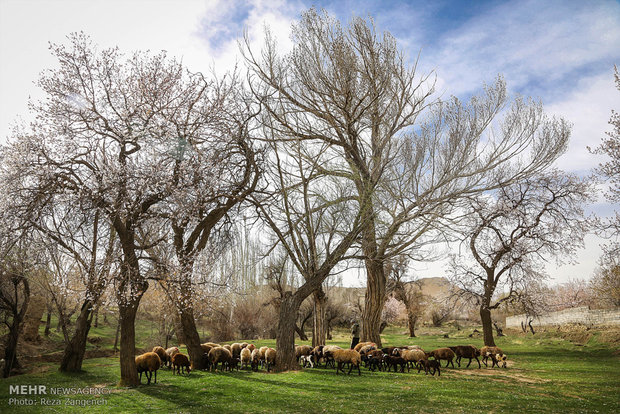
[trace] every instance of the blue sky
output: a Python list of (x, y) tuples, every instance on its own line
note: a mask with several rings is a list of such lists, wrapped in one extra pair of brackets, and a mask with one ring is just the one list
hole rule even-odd
[[(236, 41), (246, 29), (254, 47), (260, 47), (265, 23), (269, 26), (284, 50), (290, 47), (289, 29), (302, 11), (314, 5), (327, 11), (345, 22), (353, 16), (372, 16), (379, 30), (391, 32), (412, 61), (421, 52), (419, 67), (424, 73), (433, 70), (437, 76), (437, 91), (443, 96), (455, 95), (464, 99), (480, 91), (484, 82), (491, 83), (498, 74), (504, 75), (510, 92), (533, 97), (542, 101), (550, 116), (562, 116), (574, 124), (569, 151), (556, 163), (559, 168), (584, 175), (604, 159), (588, 153), (586, 146), (596, 146), (609, 128), (608, 122), (612, 107), (620, 111), (620, 94), (613, 85), (613, 64), (620, 65), (620, 3), (616, 1), (334, 1), (234, 0), (209, 1), (197, 0), (120, 0), (98, 1), (58, 0), (0, 0), (0, 141), (9, 134), (11, 124), (19, 116), (26, 120), (28, 96), (36, 98), (40, 96), (33, 83), (40, 71), (55, 64), (47, 50), (48, 42), (62, 42), (69, 32), (83, 30), (103, 47), (118, 45), (122, 50), (167, 50), (169, 54), (179, 57), (193, 70), (222, 72), (241, 62)], [(579, 265), (558, 267), (550, 263), (549, 272), (559, 283), (572, 277), (588, 278), (596, 264), (601, 240), (591, 235), (578, 258)], [(618, 208), (601, 201), (591, 208), (602, 214), (609, 214)], [(441, 273), (439, 263), (420, 268), (421, 276)]]

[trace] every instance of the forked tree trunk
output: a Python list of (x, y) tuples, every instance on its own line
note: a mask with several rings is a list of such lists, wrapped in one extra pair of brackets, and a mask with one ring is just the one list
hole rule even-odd
[(312, 346), (315, 347), (321, 345), (325, 345), (326, 341), (325, 310), (326, 312), (326, 296), (321, 286), (321, 288), (313, 292), (314, 305), (313, 308), (313, 325)]
[(299, 369), (299, 365), (295, 357), (295, 351), (294, 347), (295, 343), (295, 325), (296, 319), (301, 302), (290, 292), (285, 292), (279, 307), (279, 319), (276, 334), (276, 347), (277, 353), (275, 370), (279, 372)]
[(204, 369), (207, 367), (203, 364), (206, 362), (202, 357), (204, 352), (201, 346), (199, 333), (198, 333), (193, 312), (193, 307), (190, 305), (186, 305), (180, 312), (180, 319), (184, 338), (192, 365), (192, 369)]
[(76, 321), (76, 327), (73, 336), (70, 341), (66, 344), (59, 370), (62, 372), (80, 372), (82, 368), (88, 334), (90, 329), (92, 316), (92, 303), (90, 300), (86, 300), (83, 305)]
[(494, 340), (493, 333), (493, 329), (490, 309), (486, 305), (482, 304), (480, 308), (480, 313), (483, 331), (483, 338), (485, 346), (496, 346)]
[(376, 343), (380, 347), (382, 346), (380, 332), (382, 312), (386, 301), (386, 279), (382, 263), (374, 260), (366, 259), (367, 281), (367, 287), (365, 297), (365, 306), (362, 315), (362, 333), (361, 342), (367, 341)]

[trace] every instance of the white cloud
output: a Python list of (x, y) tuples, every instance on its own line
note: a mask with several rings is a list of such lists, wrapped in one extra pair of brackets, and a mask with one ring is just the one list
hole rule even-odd
[[(33, 84), (42, 70), (53, 67), (56, 63), (48, 50), (48, 42), (63, 43), (69, 33), (83, 30), (101, 48), (117, 46), (124, 52), (148, 49), (152, 51), (166, 50), (170, 55), (180, 58), (192, 70), (205, 72), (215, 67), (220, 73), (233, 68), (240, 60), (235, 36), (242, 34), (243, 24), (247, 25), (253, 44), (259, 45), (263, 37), (263, 26), (267, 23), (285, 48), (291, 23), (298, 15), (302, 5), (295, 3), (290, 5), (283, 1), (270, 2), (257, 0), (247, 3), (220, 1), (186, 0), (91, 1), (87, 2), (75, 0), (43, 1), (1, 0), (0, 6), (0, 143), (9, 133), (11, 124), (19, 114), (27, 117), (27, 97), (39, 98), (39, 93)], [(205, 40), (222, 33), (225, 24), (231, 25), (231, 29), (225, 32), (226, 36), (220, 38), (223, 44), (216, 47)], [(237, 7), (246, 7), (249, 11), (247, 19), (240, 23), (234, 20)]]
[(620, 110), (620, 92), (615, 88), (612, 68), (595, 76), (581, 78), (569, 95), (545, 107), (549, 114), (560, 116), (571, 122), (573, 126), (569, 149), (557, 162), (557, 166), (563, 170), (587, 173), (600, 162), (605, 160), (600, 156), (591, 154), (585, 147), (589, 146), (593, 148), (599, 145), (606, 131), (610, 131), (612, 127), (608, 124), (612, 109)]
[(529, 1), (505, 3), (475, 17), (450, 31), (435, 43), (436, 51), (431, 50), (424, 63), (436, 67), (446, 86), (447, 92), (458, 95), (470, 93), (478, 89), (484, 81), (490, 82), (499, 73), (505, 74), (509, 88), (519, 90), (531, 82), (540, 83), (543, 90), (556, 82), (574, 76), (575, 71), (582, 73), (593, 70), (599, 72), (612, 66), (611, 58), (620, 56), (620, 4), (615, 2), (578, 3)]

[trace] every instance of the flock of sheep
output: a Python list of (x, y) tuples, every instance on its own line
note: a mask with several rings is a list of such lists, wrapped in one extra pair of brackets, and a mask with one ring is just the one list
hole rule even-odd
[[(324, 365), (336, 369), (336, 373), (344, 372), (344, 367), (349, 366), (348, 375), (355, 368), (361, 373), (360, 367), (362, 363), (370, 370), (402, 372), (406, 369), (416, 368), (432, 375), (441, 375), (441, 361), (446, 360), (445, 368), (450, 365), (454, 368), (454, 359), (460, 368), (462, 358), (469, 359), (468, 366), (475, 359), (481, 369), (480, 356), (486, 367), (490, 358), (493, 367), (506, 367), (507, 358), (500, 348), (486, 346), (479, 348), (469, 345), (440, 348), (426, 353), (417, 345), (379, 348), (373, 342), (363, 342), (356, 345), (354, 349), (343, 349), (339, 346), (329, 345), (313, 347), (306, 345), (296, 346), (295, 351), (297, 360), (304, 368)], [(210, 342), (201, 345), (203, 351), (204, 365), (210, 370), (227, 370), (250, 368), (256, 372), (261, 366), (269, 372), (276, 359), (276, 350), (268, 347), (257, 348), (254, 344), (245, 343), (234, 343), (230, 345), (221, 345)], [(136, 357), (135, 362), (141, 379), (143, 371), (149, 384), (155, 374), (154, 382), (157, 383), (157, 370), (164, 366), (171, 368), (174, 374), (190, 373), (192, 367), (188, 357), (180, 352), (178, 347), (164, 348), (156, 345), (153, 350)]]

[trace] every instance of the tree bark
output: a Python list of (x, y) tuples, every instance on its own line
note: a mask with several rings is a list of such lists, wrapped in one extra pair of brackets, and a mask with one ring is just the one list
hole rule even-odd
[(113, 352), (118, 352), (118, 346), (120, 330), (121, 325), (120, 320), (120, 316), (119, 319), (117, 323), (116, 333), (115, 336), (115, 340), (113, 348)]
[(279, 372), (299, 369), (299, 365), (296, 360), (295, 355), (295, 325), (296, 319), (301, 302), (290, 292), (286, 291), (282, 298), (279, 309), (279, 319), (276, 334), (276, 346), (277, 350), (276, 365), (275, 369)]
[(365, 295), (365, 307), (362, 313), (362, 333), (361, 342), (372, 342), (376, 343), (378, 347), (382, 347), (380, 333), (382, 312), (386, 301), (386, 280), (382, 262), (370, 259), (366, 259), (367, 281), (367, 287)]
[(202, 357), (204, 352), (201, 346), (199, 333), (198, 333), (193, 312), (193, 308), (190, 304), (181, 309), (180, 312), (180, 319), (183, 330), (183, 335), (188, 352), (192, 365), (192, 369), (206, 369), (205, 361)]
[(2, 372), (3, 378), (8, 378), (10, 375), (12, 370), (20, 367), (17, 357), (17, 342), (18, 344), (20, 325), (21, 321), (16, 317), (10, 327), (5, 348), (3, 374)]
[(47, 310), (46, 323), (44, 334), (47, 338), (48, 335), (49, 337), (51, 326), (52, 306), (50, 302), (47, 306)]
[(487, 346), (496, 346), (494, 341), (493, 334), (493, 329), (491, 316), (491, 312), (489, 308), (483, 304), (480, 308), (480, 313), (483, 331), (484, 345)]
[(325, 323), (326, 301), (327, 299), (322, 287), (313, 292), (314, 305), (313, 308), (313, 325), (312, 346), (315, 347), (321, 345), (325, 345), (326, 341), (326, 328)]
[(121, 373), (120, 386), (131, 387), (139, 385), (139, 381), (137, 369), (135, 363), (135, 319), (137, 312), (139, 303), (139, 299), (132, 298), (125, 303), (119, 303), (120, 344), (120, 363)]
[(83, 305), (76, 321), (76, 327), (73, 336), (70, 341), (66, 344), (65, 349), (59, 370), (62, 372), (80, 372), (82, 368), (88, 334), (91, 326), (93, 306), (92, 302), (90, 300), (86, 300)]
[[(8, 378), (10, 375), (12, 370), (20, 367), (17, 357), (17, 351), (18, 341), (24, 318), (27, 311), (30, 298), (30, 288), (28, 280), (24, 277), (18, 277), (12, 280), (15, 287), (15, 292), (14, 303), (11, 304), (12, 318), (12, 322), (10, 326), (6, 344), (5, 345), (4, 366), (2, 374), (3, 378)], [(19, 307), (18, 285), (21, 283), (23, 286), (23, 300), (21, 310)]]
[(407, 310), (408, 314), (408, 321), (409, 337), (416, 337), (415, 332), (415, 326), (417, 322), (418, 317), (416, 313), (409, 309)]

